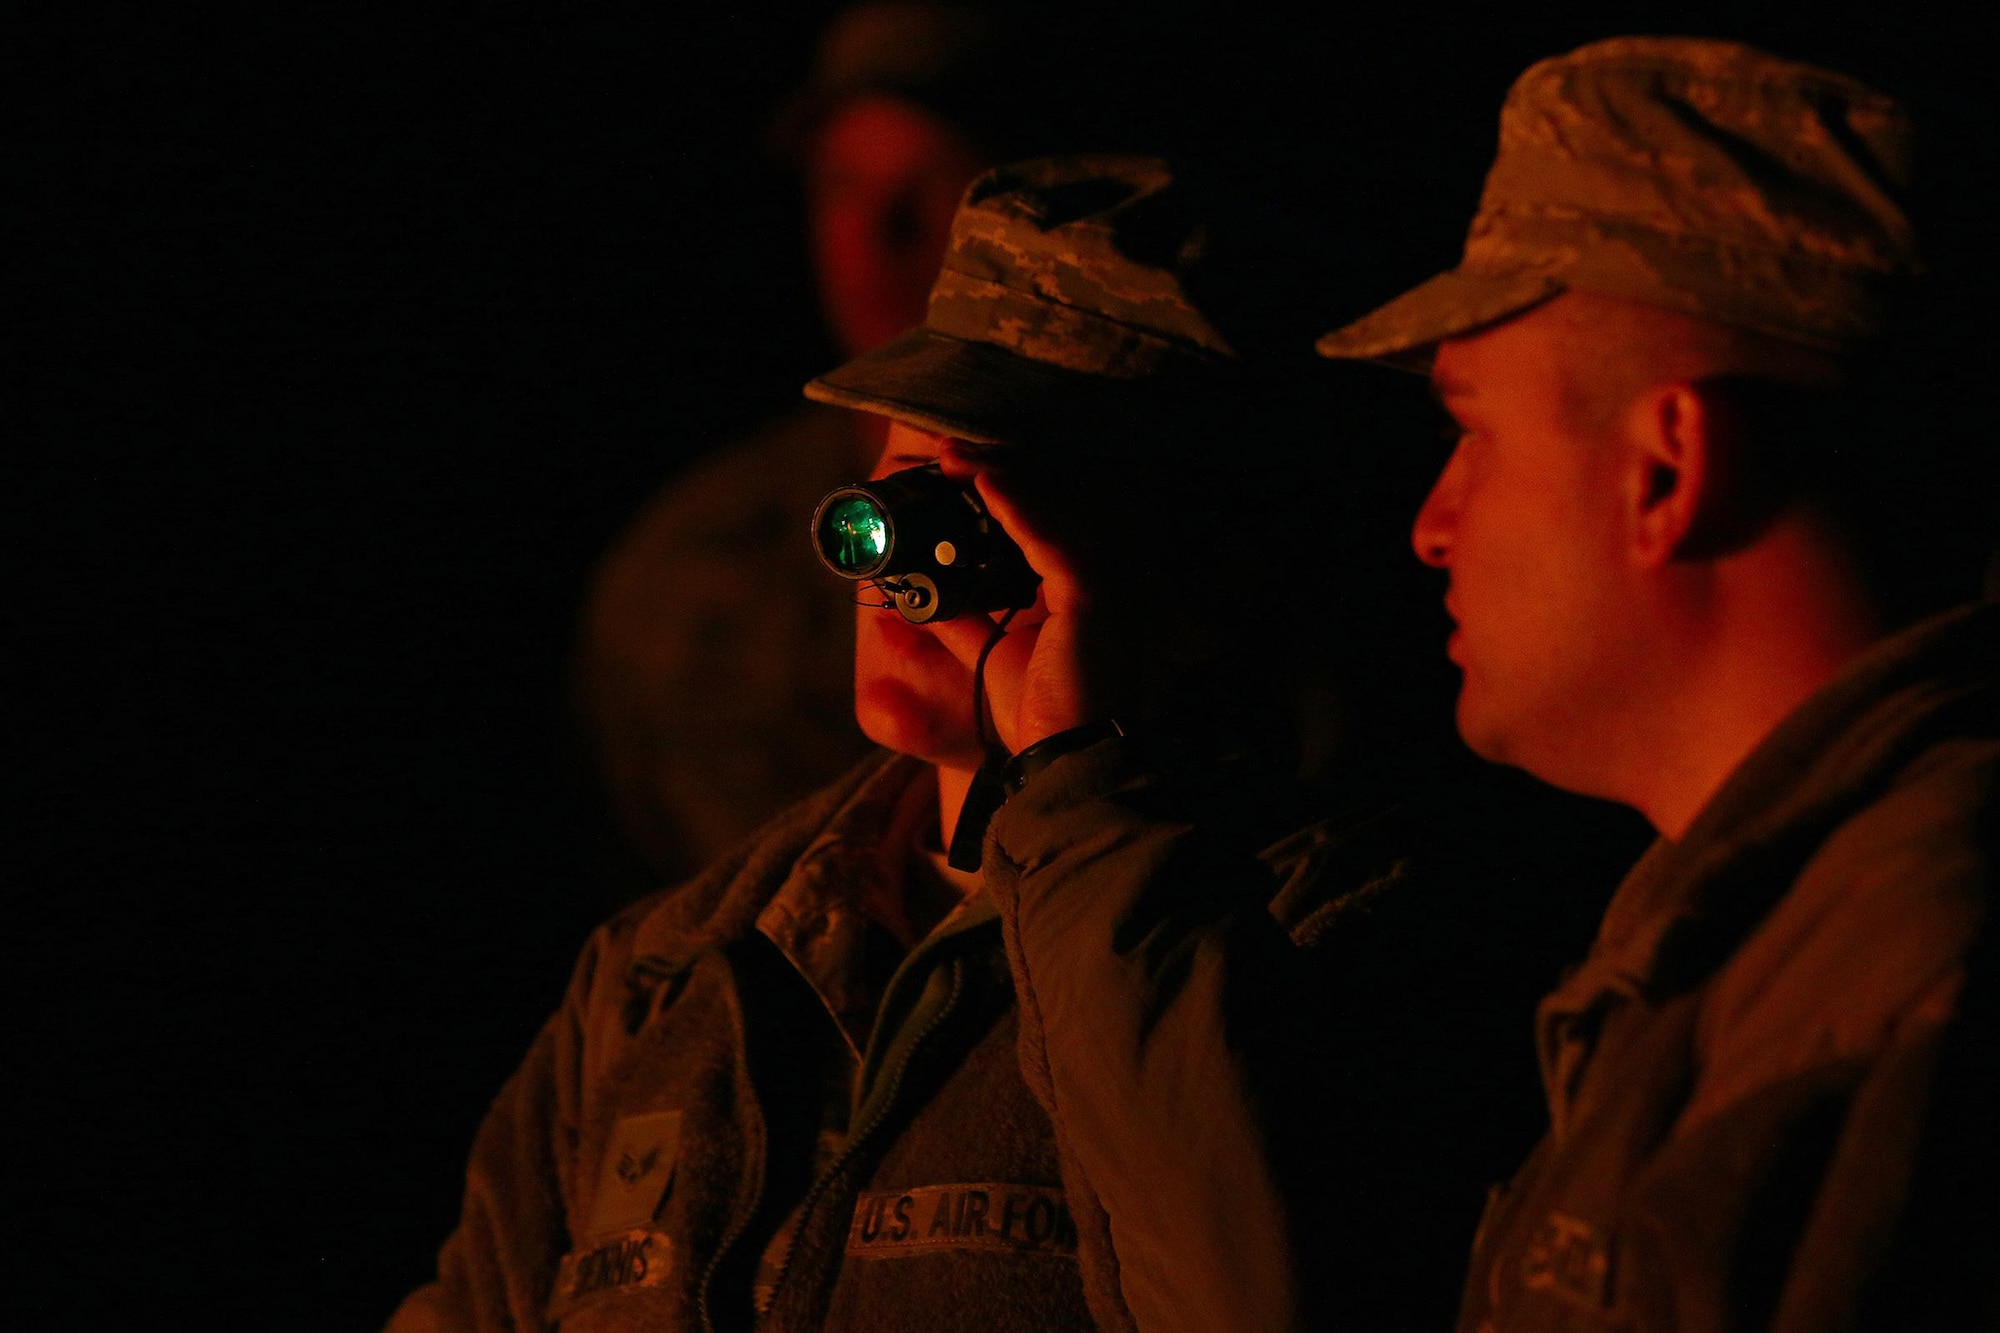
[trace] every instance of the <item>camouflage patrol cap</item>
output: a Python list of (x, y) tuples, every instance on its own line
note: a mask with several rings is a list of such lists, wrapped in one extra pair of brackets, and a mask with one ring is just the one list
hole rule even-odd
[(1318, 342), (1320, 354), (1426, 368), (1435, 344), (1511, 317), (1565, 290), (1586, 291), (1648, 304), (1838, 353), (1881, 331), (1888, 286), (1921, 268), (1905, 206), (1912, 131), (1898, 103), (1849, 78), (1726, 41), (1677, 38), (1618, 38), (1540, 62), (1517, 79), (1502, 108), (1498, 151), (1459, 265)]
[(804, 392), (811, 399), (878, 414), (938, 433), (990, 443), (1009, 440), (1121, 404), (1172, 397), (1235, 363), (1234, 350), (1191, 300), (1185, 284), (1201, 272), (1209, 250), (1207, 229), (1187, 185), (1163, 159), (1116, 154), (1038, 159), (990, 171), (970, 184), (953, 222), (948, 249), (922, 325), (810, 382)]

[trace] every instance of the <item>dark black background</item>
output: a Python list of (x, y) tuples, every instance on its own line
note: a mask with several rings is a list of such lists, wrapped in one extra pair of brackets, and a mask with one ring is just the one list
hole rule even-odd
[[(16, 89), (32, 90), (8, 169), (27, 190), (4, 272), (13, 427), (12, 751), (8, 1103), (26, 1119), (9, 1137), (16, 1327), (102, 1328), (177, 1318), (212, 1327), (369, 1329), (423, 1276), (454, 1215), (463, 1156), (477, 1118), (559, 993), (582, 935), (614, 904), (596, 867), (598, 823), (563, 701), (565, 661), (589, 564), (652, 489), (691, 459), (779, 410), (831, 356), (811, 310), (793, 181), (758, 148), (768, 110), (801, 79), (825, 4), (546, 4), (532, 13), (322, 4), (179, 8), (75, 0), (15, 34)], [(1910, 99), (1930, 132), (1934, 263), (1960, 300), (1957, 354), (1936, 370), (1974, 427), (1986, 416), (1995, 166), (1990, 38), (1976, 7), (1534, 7), (1529, 13), (1322, 5), (1303, 18), (1256, 3), (1156, 3), (1027, 11), (1118, 110), (1083, 147), (1225, 147), (1290, 165), (1351, 258), (1353, 310), (1450, 263), (1473, 205), (1505, 86), (1531, 60), (1619, 30), (1734, 34), (1864, 74)]]

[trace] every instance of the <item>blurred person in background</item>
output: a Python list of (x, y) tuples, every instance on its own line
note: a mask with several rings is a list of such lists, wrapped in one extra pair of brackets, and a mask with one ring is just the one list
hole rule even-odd
[[(635, 891), (694, 872), (792, 801), (833, 779), (868, 751), (851, 713), (852, 610), (845, 590), (823, 575), (801, 536), (819, 495), (873, 463), (884, 437), (878, 420), (810, 404), (784, 415), (694, 467), (655, 495), (603, 559), (587, 593), (573, 684), (620, 837), (636, 862), (622, 876)], [(988, 5), (921, 0), (873, 0), (841, 10), (824, 32), (809, 82), (775, 118), (771, 147), (798, 168), (805, 191), (807, 236), (821, 314), (842, 356), (869, 351), (921, 319), (959, 197), (968, 181), (1000, 157), (1055, 146), (1036, 142), (1057, 121), (1054, 96), (1033, 110), (974, 92), (988, 87), (1012, 37)]]

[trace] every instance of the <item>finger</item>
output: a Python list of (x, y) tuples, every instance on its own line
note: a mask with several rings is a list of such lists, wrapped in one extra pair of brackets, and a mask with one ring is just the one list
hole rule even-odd
[(1077, 570), (1067, 544), (1056, 536), (1048, 516), (1053, 507), (1047, 486), (1035, 487), (1031, 471), (1010, 465), (1011, 451), (1002, 446), (978, 446), (955, 440), (946, 442), (939, 459), (946, 475), (963, 484), (972, 484), (989, 512), (1021, 549), (1029, 564), (1055, 595), (1053, 604), (1066, 605), (1076, 601)]
[(926, 627), (969, 671), (976, 668), (982, 653), (986, 654), (983, 682), (990, 718), (1002, 742), (1014, 749), (1020, 703), (1025, 687), (1025, 679), (1039, 634), (1039, 623), (1009, 630), (994, 643), (997, 623), (981, 615), (967, 615), (943, 622), (933, 622)]
[(1019, 748), (1018, 719), (1039, 635), (1039, 625), (1017, 631), (1011, 630), (995, 643), (987, 659), (981, 682), (987, 702), (987, 712), (999, 740), (1011, 751)]
[(983, 445), (955, 438), (947, 438), (941, 446), (938, 462), (945, 476), (962, 484), (970, 484), (981, 468), (992, 460), (997, 450), (995, 446)]
[(963, 665), (970, 669), (976, 664), (978, 656), (993, 633), (996, 624), (985, 615), (967, 614), (949, 620), (930, 622), (927, 627), (940, 644)]
[(1063, 613), (1077, 609), (1085, 601), (1085, 580), (1071, 543), (1056, 534), (1050, 525), (1040, 519), (1041, 507), (1028, 500), (1012, 474), (987, 470), (979, 475), (974, 485), (991, 515), (1020, 548), (1029, 566), (1041, 578), (1043, 598), (1052, 613)]

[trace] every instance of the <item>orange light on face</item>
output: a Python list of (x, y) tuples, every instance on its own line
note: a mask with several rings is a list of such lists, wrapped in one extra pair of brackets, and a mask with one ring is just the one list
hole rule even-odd
[(1617, 501), (1610, 450), (1595, 447), (1570, 429), (1561, 339), (1546, 308), (1439, 348), (1433, 383), (1461, 432), (1454, 451), (1415, 519), (1411, 541), (1420, 559), (1449, 573), (1446, 608), (1456, 625), (1446, 650), (1463, 673), (1457, 716), (1466, 743), (1486, 758), (1523, 767), (1559, 785), (1590, 790), (1575, 774), (1589, 766), (1593, 738), (1617, 714), (1631, 673), (1617, 661), (1618, 627), (1633, 613), (1616, 542)]
[[(855, 710), (862, 732), (878, 744), (947, 768), (976, 769), (985, 756), (972, 710), (973, 673), (926, 630), (906, 622), (898, 612), (873, 605), (857, 606), (855, 669)], [(942, 443), (941, 437), (897, 423), (890, 427), (887, 443), (870, 479), (877, 480), (903, 469), (937, 461)]]
[(810, 150), (807, 173), (812, 253), (824, 316), (846, 356), (854, 356), (879, 346), (923, 320), (929, 292), (941, 265), (958, 201), (967, 183), (988, 165), (964, 138), (943, 121), (910, 103), (877, 94), (850, 99), (819, 128)]

